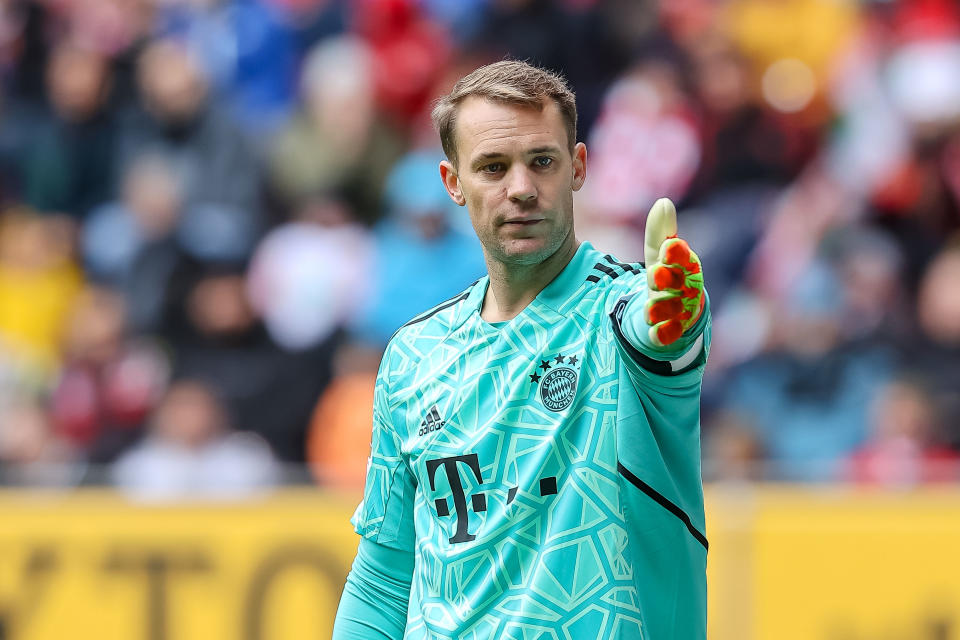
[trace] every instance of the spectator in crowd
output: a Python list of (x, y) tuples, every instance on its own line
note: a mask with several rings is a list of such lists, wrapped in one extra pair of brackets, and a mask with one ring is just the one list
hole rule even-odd
[(645, 204), (665, 195), (679, 201), (683, 198), (700, 162), (701, 150), (700, 134), (693, 118), (692, 106), (681, 82), (679, 62), (667, 53), (658, 52), (656, 57), (636, 64), (611, 86), (604, 98), (601, 111), (588, 140), (591, 157), (591, 177), (580, 194), (586, 219), (584, 238), (606, 251), (619, 256), (639, 256), (638, 248), (643, 246), (640, 234), (646, 214)]
[(160, 39), (147, 44), (138, 61), (137, 76), (140, 99), (140, 106), (128, 112), (120, 127), (120, 168), (126, 167), (145, 152), (165, 155), (175, 163), (184, 182), (184, 201), (190, 216), (181, 222), (185, 230), (184, 240), (192, 244), (196, 253), (225, 251), (222, 245), (224, 234), (236, 242), (230, 249), (234, 258), (249, 252), (261, 227), (260, 208), (259, 158), (244, 131), (221, 107), (210, 100), (208, 82), (199, 63), (185, 45), (174, 39)]
[(839, 464), (867, 437), (867, 408), (879, 388), (892, 374), (892, 354), (881, 348), (865, 348), (842, 341), (843, 299), (837, 276), (832, 265), (818, 263), (813, 265), (793, 289), (789, 306), (777, 308), (770, 323), (769, 345), (766, 351), (731, 370), (724, 403), (756, 424), (762, 446), (784, 479), (806, 481), (835, 478), (840, 471)]
[[(296, 107), (299, 71), (305, 54), (317, 41), (341, 34), (347, 27), (350, 2), (346, 0), (220, 0), (199, 9), (193, 7), (193, 27), (185, 25), (190, 41), (203, 51), (223, 45), (220, 55), (229, 54), (233, 59), (233, 67), (222, 94), (245, 126), (255, 132), (273, 135), (286, 124)], [(206, 55), (203, 59), (210, 61), (214, 56)], [(224, 76), (228, 70), (220, 69)]]
[(892, 345), (903, 339), (908, 331), (909, 319), (904, 312), (909, 303), (904, 287), (904, 261), (903, 252), (890, 235), (882, 230), (860, 225), (838, 227), (825, 238), (825, 250), (836, 264), (838, 281), (843, 301), (843, 315), (840, 319), (843, 341), (874, 345)]
[(375, 96), (373, 53), (363, 41), (353, 36), (339, 36), (318, 43), (305, 59), (301, 76), (301, 95), (302, 109), (278, 135), (271, 151), (270, 179), (273, 190), (289, 211), (300, 203), (319, 194), (340, 193), (359, 221), (371, 222), (381, 215), (383, 182), (392, 165), (402, 152), (402, 143), (398, 134), (379, 116)]
[(168, 319), (165, 315), (176, 276), (185, 269), (188, 258), (178, 232), (184, 215), (185, 197), (183, 182), (171, 159), (160, 155), (146, 154), (136, 158), (128, 168), (123, 182), (122, 199), (96, 208), (82, 231), (81, 240), (84, 260), (89, 276), (124, 293), (132, 326), (138, 331), (162, 332)]
[[(654, 3), (649, 0), (574, 0), (563, 2), (544, 0), (487, 0), (485, 15), (466, 31), (458, 31), (454, 36), (469, 35), (462, 48), (487, 60), (495, 60), (506, 56), (529, 61), (564, 74), (577, 95), (579, 139), (586, 138), (601, 110), (601, 104), (608, 89), (633, 62), (642, 57), (637, 54), (654, 40), (659, 27)], [(670, 3), (660, 3), (666, 8)]]
[(157, 346), (144, 339), (130, 336), (122, 297), (108, 289), (89, 286), (78, 295), (69, 317), (62, 348), (63, 360), (57, 382), (50, 397), (51, 416), (57, 435), (93, 464), (100, 465), (113, 461), (121, 452), (139, 439), (143, 422), (159, 400), (167, 384), (168, 364)]
[(448, 35), (421, 10), (422, 3), (415, 0), (356, 0), (353, 4), (354, 31), (360, 36), (369, 48), (372, 64), (369, 71), (378, 106), (393, 126), (407, 126), (421, 118), (433, 97), (432, 92), (448, 61), (450, 52)]
[(692, 77), (700, 110), (703, 146), (701, 161), (691, 189), (691, 197), (703, 199), (723, 193), (759, 185), (783, 186), (796, 176), (806, 159), (803, 155), (805, 146), (795, 130), (788, 126), (751, 86), (750, 63), (722, 33), (710, 33), (691, 43)]
[(293, 350), (282, 348), (273, 340), (251, 304), (248, 295), (249, 285), (242, 265), (207, 267), (183, 282), (184, 293), (173, 310), (172, 331), (169, 338), (173, 354), (173, 376), (214, 382), (235, 428), (261, 434), (283, 462), (302, 463), (305, 459), (305, 438), (311, 412), (317, 399), (330, 382), (333, 351), (340, 338), (339, 332), (332, 333), (301, 349)]
[(942, 426), (934, 398), (920, 384), (900, 378), (891, 382), (880, 390), (871, 407), (870, 438), (853, 453), (848, 462), (848, 477), (858, 483), (885, 486), (907, 487), (922, 483), (960, 481), (960, 454), (946, 446), (943, 440)]
[(84, 218), (91, 208), (109, 198), (112, 193), (116, 129), (108, 100), (112, 82), (109, 61), (98, 52), (66, 42), (59, 45), (51, 52), (46, 71), (46, 85), (50, 109), (39, 128), (19, 153), (22, 163), (21, 185), (26, 202), (38, 210), (65, 213), (77, 218)]
[(60, 339), (74, 299), (81, 287), (81, 274), (74, 260), (71, 242), (71, 224), (61, 217), (42, 217), (27, 209), (6, 211), (0, 218), (0, 354), (0, 359), (5, 361), (15, 370), (12, 375), (28, 387), (41, 391), (48, 385), (58, 367)]
[(233, 431), (224, 408), (211, 387), (198, 381), (180, 380), (172, 385), (151, 419), (146, 438), (117, 461), (112, 474), (116, 486), (135, 497), (145, 499), (237, 498), (273, 487), (279, 480), (279, 471), (267, 445), (254, 434)]
[(251, 250), (252, 229), (209, 218), (219, 210), (187, 201), (185, 169), (173, 157), (159, 153), (146, 152), (132, 161), (126, 172), (121, 199), (98, 207), (84, 227), (81, 238), (84, 259), (89, 275), (98, 281), (122, 290), (128, 305), (131, 323), (137, 331), (164, 333), (169, 330), (170, 308), (182, 292), (182, 281), (204, 265), (241, 263)]
[(329, 339), (335, 331), (345, 325), (365, 303), (373, 273), (372, 257), (373, 247), (369, 231), (356, 222), (347, 202), (338, 198), (319, 196), (304, 200), (295, 212), (293, 220), (277, 227), (267, 234), (256, 250), (249, 271), (249, 296), (255, 310), (262, 318), (272, 339), (283, 348), (293, 351), (309, 349)]

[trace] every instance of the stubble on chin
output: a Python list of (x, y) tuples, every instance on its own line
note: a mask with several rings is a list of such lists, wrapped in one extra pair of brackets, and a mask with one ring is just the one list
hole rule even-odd
[(554, 252), (550, 247), (543, 247), (539, 249), (530, 251), (516, 251), (510, 252), (504, 247), (500, 247), (499, 255), (494, 256), (498, 261), (505, 265), (524, 266), (533, 266), (541, 263), (548, 259)]
[(508, 265), (528, 267), (540, 264), (548, 260), (563, 247), (566, 239), (566, 234), (560, 235), (558, 229), (553, 229), (548, 237), (538, 239), (534, 243), (532, 238), (527, 240), (496, 238), (494, 245), (493, 258), (504, 265)]

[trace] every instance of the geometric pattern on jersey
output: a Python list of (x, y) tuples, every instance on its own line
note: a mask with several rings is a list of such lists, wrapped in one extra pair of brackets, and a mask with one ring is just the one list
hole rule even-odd
[[(565, 270), (512, 321), (495, 326), (482, 321), (479, 311), (488, 280), (483, 278), (464, 293), (402, 327), (388, 344), (378, 377), (373, 438), (364, 499), (353, 518), (357, 533), (400, 548), (412, 547), (416, 557), (405, 638), (510, 639), (515, 640), (600, 638), (649, 640), (661, 614), (654, 606), (658, 568), (645, 557), (650, 524), (666, 513), (672, 522), (678, 520), (624, 479), (622, 447), (635, 445), (622, 433), (669, 431), (676, 425), (656, 425), (672, 413), (686, 417), (698, 394), (656, 395), (656, 408), (644, 388), (660, 382), (623, 354), (609, 315), (618, 300), (646, 286), (642, 267), (620, 263), (584, 243)], [(639, 445), (648, 452), (635, 461), (646, 486), (675, 491), (666, 499), (703, 531), (698, 440)], [(657, 541), (671, 556), (693, 558), (669, 571), (702, 572), (706, 553), (691, 535), (673, 529)], [(700, 596), (676, 589), (669, 596), (671, 615), (699, 617)], [(695, 469), (696, 479), (658, 478), (655, 467)], [(702, 367), (693, 372), (698, 386)]]

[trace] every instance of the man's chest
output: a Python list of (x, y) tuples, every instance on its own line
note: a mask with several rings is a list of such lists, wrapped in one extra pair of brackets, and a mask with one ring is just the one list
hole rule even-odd
[(446, 346), (423, 362), (405, 405), (394, 419), (404, 421), (406, 437), (402, 447), (434, 525), (442, 525), (449, 543), (472, 541), (479, 531), (509, 526), (551, 501), (578, 475), (593, 483), (598, 473), (615, 475), (615, 441), (613, 437), (618, 393), (618, 380), (615, 348), (601, 329), (573, 320), (556, 324), (546, 330), (507, 334)]
[(395, 396), (393, 424), (402, 426), (405, 453), (413, 457), (435, 449), (446, 451), (451, 447), (461, 447), (468, 443), (479, 444), (488, 433), (510, 429), (525, 432), (549, 432), (568, 421), (572, 414), (585, 405), (610, 400), (610, 384), (616, 378), (616, 354), (612, 342), (601, 328), (574, 317), (542, 323), (530, 321), (495, 332), (489, 327), (466, 327), (429, 351), (418, 363), (411, 375), (405, 377), (403, 390)]

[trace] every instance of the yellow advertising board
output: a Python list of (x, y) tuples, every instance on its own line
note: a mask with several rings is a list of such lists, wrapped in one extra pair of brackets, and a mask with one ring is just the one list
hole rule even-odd
[(874, 492), (835, 488), (766, 488), (734, 491), (714, 489), (708, 495), (710, 638), (720, 640), (960, 640), (960, 490)]
[(336, 604), (358, 541), (347, 520), (356, 504), (351, 500), (307, 491), (278, 494), (262, 502), (135, 506), (109, 494), (57, 495), (5, 493), (0, 500), (0, 640), (261, 640), (287, 638), (329, 638)]
[[(357, 542), (348, 522), (355, 499), (305, 490), (281, 492), (257, 502), (137, 506), (104, 491), (63, 494), (0, 492), (0, 640), (276, 640), (298, 638), (329, 638), (337, 600)], [(960, 640), (960, 490), (884, 493), (768, 487), (712, 488), (707, 492), (711, 640)]]

